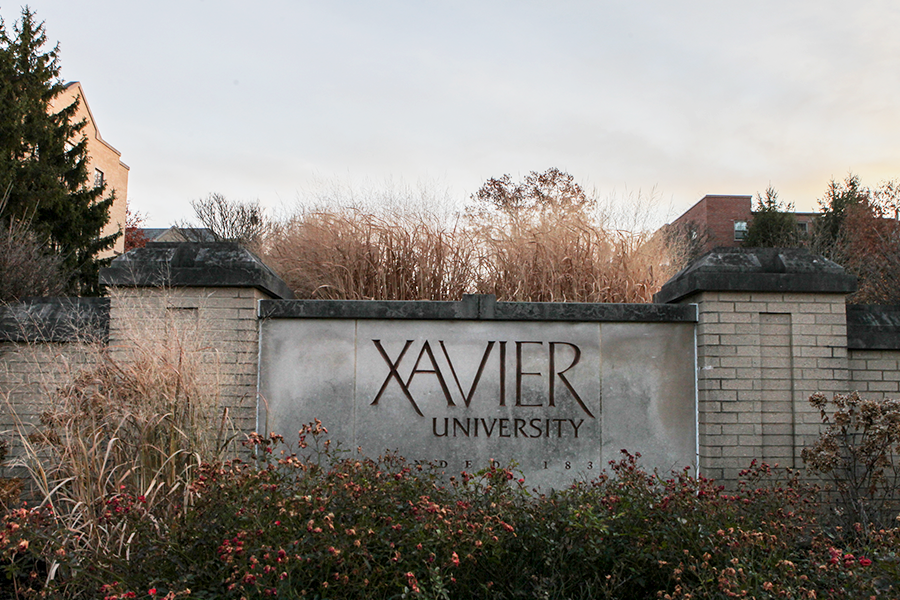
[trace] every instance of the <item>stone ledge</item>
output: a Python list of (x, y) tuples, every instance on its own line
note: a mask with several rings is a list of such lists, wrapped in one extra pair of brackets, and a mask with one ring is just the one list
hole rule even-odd
[(676, 303), (696, 293), (706, 291), (821, 293), (849, 294), (856, 290), (856, 278), (846, 273), (840, 265), (801, 248), (718, 248), (699, 258), (669, 280), (654, 297), (655, 303)]
[(497, 302), (494, 295), (467, 295), (460, 301), (380, 301), (320, 300), (261, 300), (259, 306), (259, 318), (395, 319), (444, 320), (541, 321), (605, 322), (674, 322), (697, 323), (696, 307), (691, 305), (571, 303)]
[(151, 243), (122, 255), (113, 260), (110, 267), (101, 270), (100, 281), (103, 285), (121, 287), (210, 287), (214, 288), (233, 287), (257, 288), (275, 298), (294, 298), (292, 291), (270, 268), (248, 250), (233, 242), (194, 243)]
[(900, 350), (900, 306), (866, 305), (847, 305), (846, 311), (848, 348), (854, 350)]
[(100, 341), (105, 343), (108, 339), (109, 333), (110, 299), (105, 298), (51, 297), (49, 298), (28, 298), (20, 302), (0, 306), (0, 341), (32, 343), (50, 342)]

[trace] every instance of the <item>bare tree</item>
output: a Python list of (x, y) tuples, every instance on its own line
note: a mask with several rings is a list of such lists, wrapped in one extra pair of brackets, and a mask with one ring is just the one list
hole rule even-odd
[(710, 229), (693, 221), (683, 223), (666, 225), (659, 230), (664, 239), (668, 254), (673, 263), (673, 270), (677, 271), (683, 268), (704, 254), (710, 237)]
[[(192, 201), (191, 205), (197, 218), (205, 227), (209, 229), (217, 240), (224, 241), (235, 241), (246, 247), (255, 250), (259, 248), (265, 235), (270, 227), (270, 223), (258, 201), (244, 202), (229, 200), (219, 193), (211, 193), (207, 198)], [(186, 231), (187, 227), (179, 226)]]
[(508, 174), (501, 177), (488, 179), (472, 197), (475, 202), (470, 212), (473, 216), (483, 218), (489, 214), (491, 219), (498, 213), (509, 218), (554, 219), (564, 215), (578, 214), (585, 217), (595, 207), (595, 200), (587, 195), (582, 187), (575, 181), (573, 176), (556, 168), (550, 168), (545, 173), (531, 172), (520, 182), (514, 182)]
[(63, 269), (63, 258), (59, 255), (51, 252), (47, 247), (30, 228), (30, 219), (16, 219), (4, 215), (9, 192), (9, 187), (0, 200), (0, 301), (4, 302), (17, 301), (28, 296), (48, 296), (61, 294), (68, 282)]

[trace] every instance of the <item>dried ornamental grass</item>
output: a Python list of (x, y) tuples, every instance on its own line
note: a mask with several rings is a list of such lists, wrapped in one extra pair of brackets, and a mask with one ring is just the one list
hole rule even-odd
[(652, 302), (652, 296), (681, 264), (662, 236), (606, 230), (584, 211), (513, 215), (484, 215), (446, 224), (425, 215), (398, 215), (377, 216), (373, 213), (350, 209), (302, 213), (281, 225), (268, 241), (266, 259), (300, 298), (327, 299), (430, 300), (458, 300), (464, 293), (490, 293), (505, 301), (607, 302)]
[(667, 253), (661, 238), (615, 231), (606, 231), (581, 220), (562, 220), (552, 223), (546, 222), (530, 223), (511, 228), (490, 228), (482, 230), (479, 240), (482, 253), (482, 271), (477, 287), (480, 292), (495, 294), (499, 300), (542, 302), (652, 302), (652, 296), (673, 273), (660, 259)]
[(329, 299), (430, 300), (458, 299), (466, 292), (471, 281), (474, 262), (473, 249), (466, 241), (466, 236), (454, 227), (445, 226), (425, 216), (399, 216), (395, 219), (386, 219), (364, 211), (348, 210), (313, 212), (297, 215), (281, 226), (269, 241), (267, 259), (300, 298)]
[(25, 453), (21, 460), (31, 475), (41, 504), (47, 506), (75, 541), (73, 550), (101, 551), (127, 555), (135, 534), (135, 521), (123, 518), (128, 511), (117, 510), (123, 498), (133, 498), (131, 504), (158, 526), (163, 515), (178, 514), (190, 499), (190, 485), (201, 463), (223, 459), (232, 448), (234, 436), (227, 409), (220, 403), (217, 355), (203, 343), (202, 322), (178, 319), (166, 311), (166, 316), (152, 322), (130, 322), (121, 346), (109, 347), (99, 341), (76, 350), (94, 355), (87, 368), (73, 372), (67, 384), (54, 389), (37, 424), (18, 422), (18, 431)]

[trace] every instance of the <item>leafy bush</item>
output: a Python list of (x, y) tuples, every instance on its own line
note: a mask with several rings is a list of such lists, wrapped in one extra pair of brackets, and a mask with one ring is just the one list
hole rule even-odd
[(637, 598), (862, 598), (895, 596), (900, 576), (896, 551), (899, 531), (886, 528), (873, 533), (861, 547), (854, 531), (822, 528), (817, 522), (816, 489), (800, 485), (797, 473), (756, 465), (742, 474), (742, 485), (734, 492), (683, 469), (665, 480), (638, 467), (639, 456), (626, 453), (598, 478), (538, 496), (513, 469), (492, 462), (480, 471), (446, 478), (430, 465), (411, 463), (395, 455), (369, 458), (339, 449), (322, 440), (325, 428), (315, 421), (301, 431), (299, 454), (288, 452), (279, 436), (250, 436), (258, 459), (202, 465), (191, 488), (191, 500), (177, 516), (154, 517), (146, 504), (129, 493), (109, 494), (105, 518), (112, 522), (130, 521), (134, 537), (126, 554), (99, 547), (93, 556), (76, 557), (63, 542), (66, 532), (46, 527), (47, 512), (13, 512), (14, 533), (0, 540), (0, 555), (15, 581), (38, 590), (48, 571), (57, 568), (56, 577), (44, 591), (63, 597), (144, 597), (239, 598)]
[[(895, 597), (900, 590), (900, 531), (892, 520), (898, 411), (896, 401), (870, 403), (853, 396), (837, 396), (831, 413), (823, 396), (812, 397), (828, 426), (822, 439), (803, 454), (813, 467), (832, 476), (849, 507), (858, 507), (843, 523), (823, 522), (820, 489), (801, 482), (798, 472), (753, 463), (734, 490), (684, 469), (664, 478), (641, 469), (638, 456), (626, 452), (597, 478), (543, 494), (530, 489), (514, 467), (491, 462), (478, 472), (447, 476), (430, 464), (411, 462), (391, 453), (373, 459), (335, 446), (318, 420), (303, 427), (295, 453), (277, 436), (249, 435), (244, 459), (218, 460), (223, 444), (201, 445), (176, 432), (182, 428), (215, 440), (218, 432), (176, 410), (153, 409), (151, 389), (170, 406), (177, 397), (198, 399), (190, 381), (178, 379), (191, 372), (184, 354), (175, 351), (159, 363), (137, 363), (131, 375), (121, 363), (101, 362), (86, 376), (60, 391), (69, 413), (54, 412), (40, 435), (45, 459), (59, 467), (54, 477), (47, 473), (46, 501), (35, 509), (18, 508), (5, 515), (0, 534), (0, 598), (267, 598), (591, 598), (848, 598)], [(141, 400), (149, 411), (144, 421), (135, 417)], [(873, 527), (865, 520), (877, 513), (885, 518)], [(168, 372), (178, 356), (180, 369)]]
[(823, 393), (811, 395), (809, 401), (819, 412), (826, 429), (816, 442), (802, 451), (802, 458), (812, 472), (825, 474), (830, 477), (839, 500), (838, 508), (845, 512), (845, 521), (880, 527), (889, 526), (900, 511), (900, 419), (900, 400), (869, 400), (861, 398), (857, 393), (835, 395), (830, 402)]

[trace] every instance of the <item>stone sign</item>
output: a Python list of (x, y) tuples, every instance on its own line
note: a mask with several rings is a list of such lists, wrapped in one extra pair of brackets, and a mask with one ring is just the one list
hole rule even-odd
[(624, 323), (469, 320), (284, 318), (264, 320), (261, 330), (260, 361), (260, 428), (295, 440), (298, 427), (318, 417), (325, 424), (331, 437), (347, 448), (361, 447), (370, 456), (392, 449), (412, 460), (430, 460), (450, 473), (480, 470), (492, 458), (506, 464), (515, 461), (530, 486), (546, 488), (567, 485), (575, 478), (596, 476), (623, 448), (645, 455), (645, 465), (667, 469), (696, 464), (693, 325), (688, 323)]

